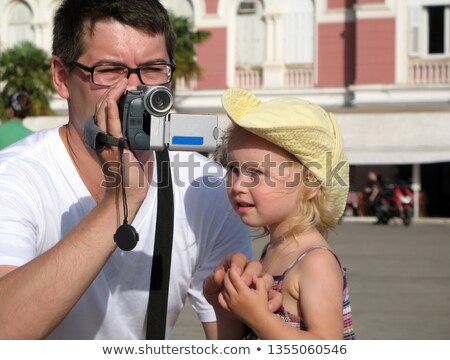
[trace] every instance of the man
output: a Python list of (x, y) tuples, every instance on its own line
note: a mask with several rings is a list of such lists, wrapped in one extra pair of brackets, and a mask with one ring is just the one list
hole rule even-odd
[[(379, 204), (382, 194), (385, 189), (385, 185), (382, 176), (378, 174), (374, 171), (369, 171), (368, 175), (368, 179), (366, 187), (364, 189), (364, 194), (366, 199), (367, 205), (367, 215), (376, 215)], [(382, 222), (377, 220), (376, 224), (380, 224)]]
[[(54, 86), (61, 97), (67, 99), (70, 120), (66, 126), (34, 134), (19, 144), (0, 152), (0, 332), (0, 338), (36, 339), (141, 339), (145, 337), (146, 318), (157, 208), (155, 157), (152, 151), (125, 151), (123, 155), (125, 170), (123, 179), (116, 171), (120, 155), (118, 147), (107, 145), (102, 150), (94, 151), (84, 144), (84, 129), (88, 118), (94, 115), (97, 126), (106, 133), (119, 139), (122, 135), (117, 102), (127, 89), (135, 89), (140, 85), (170, 85), (172, 78), (175, 41), (167, 13), (157, 0), (64, 0), (57, 11), (54, 22), (52, 69)], [(173, 327), (187, 297), (189, 297), (209, 339), (217, 338), (214, 311), (202, 295), (202, 282), (228, 253), (241, 252), (239, 266), (243, 271), (251, 250), (249, 233), (229, 207), (223, 184), (210, 186), (202, 180), (205, 175), (207, 160), (199, 155), (186, 152), (170, 152), (174, 189), (174, 234), (167, 317), (166, 338), (170, 338)], [(130, 252), (119, 250), (112, 238), (125, 217), (139, 233), (138, 245)], [(126, 189), (126, 215), (120, 186), (115, 186), (123, 180)], [(220, 292), (220, 281), (209, 289), (210, 293)]]
[(9, 99), (6, 109), (7, 120), (0, 125), (0, 150), (11, 144), (31, 134), (33, 132), (23, 125), (23, 119), (28, 116), (32, 108), (32, 101), (28, 93), (23, 91), (19, 91), (12, 94)]

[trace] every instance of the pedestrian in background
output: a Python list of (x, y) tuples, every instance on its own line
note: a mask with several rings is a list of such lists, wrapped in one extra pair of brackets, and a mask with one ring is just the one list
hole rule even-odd
[(32, 101), (30, 95), (24, 91), (19, 91), (12, 94), (9, 99), (6, 108), (6, 114), (7, 118), (0, 126), (0, 150), (31, 134), (33, 132), (23, 124), (23, 119), (29, 115), (32, 109)]

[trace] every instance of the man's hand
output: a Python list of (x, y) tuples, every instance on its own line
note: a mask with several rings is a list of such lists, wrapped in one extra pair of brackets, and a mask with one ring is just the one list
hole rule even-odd
[[(102, 185), (106, 188), (106, 194), (116, 198), (120, 193), (120, 185), (126, 186), (130, 219), (132, 219), (134, 214), (140, 206), (147, 193), (152, 174), (153, 162), (152, 152), (140, 152), (138, 154), (129, 150), (124, 150), (122, 158), (120, 155), (120, 148), (106, 144), (105, 147), (97, 152), (100, 165), (105, 176), (105, 180)], [(106, 133), (117, 138), (123, 137), (118, 107), (117, 102), (124, 93), (127, 86), (127, 80), (123, 79), (109, 88), (96, 104), (95, 117), (95, 121), (98, 127)], [(120, 169), (123, 165), (123, 177)]]

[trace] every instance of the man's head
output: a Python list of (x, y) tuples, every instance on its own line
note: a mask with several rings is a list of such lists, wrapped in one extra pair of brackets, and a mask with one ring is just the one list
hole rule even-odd
[(52, 55), (59, 57), (67, 63), (78, 59), (84, 51), (84, 39), (85, 31), (94, 32), (96, 23), (101, 20), (114, 20), (118, 22), (138, 29), (150, 35), (155, 35), (160, 34), (164, 36), (169, 59), (174, 61), (176, 38), (166, 9), (162, 6), (158, 0), (116, 0), (112, 1), (94, 0), (64, 0), (58, 9), (54, 18), (53, 41)]
[(7, 114), (8, 118), (18, 118), (22, 119), (29, 115), (32, 109), (32, 101), (28, 93), (23, 91), (19, 91), (12, 94), (9, 99), (7, 106)]
[[(95, 113), (97, 104), (111, 86), (126, 77), (128, 90), (136, 89), (140, 85), (170, 85), (174, 68), (173, 62), (175, 47), (175, 36), (167, 12), (157, 0), (64, 0), (56, 12), (54, 20), (52, 70), (54, 86), (60, 96), (68, 101), (69, 125), (73, 125), (81, 138), (83, 137), (84, 125), (88, 118)], [(155, 71), (167, 77), (160, 81), (161, 77), (155, 82), (151, 76)]]

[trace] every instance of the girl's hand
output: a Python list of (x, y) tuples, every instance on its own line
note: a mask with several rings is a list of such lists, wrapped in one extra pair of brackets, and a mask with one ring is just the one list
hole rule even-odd
[[(273, 283), (273, 279), (271, 275), (262, 272), (262, 267), (259, 261), (247, 259), (246, 255), (242, 253), (232, 253), (223, 259), (222, 261), (204, 281), (203, 284), (203, 293), (208, 302), (217, 310), (220, 308), (229, 312), (228, 306), (223, 298), (224, 284), (224, 280), (229, 269), (233, 267), (236, 272), (247, 287), (252, 286), (256, 283), (255, 278), (257, 278), (263, 281), (266, 288), (270, 288), (269, 293), (268, 307), (271, 312), (275, 311), (282, 305), (282, 295), (278, 292), (270, 289)], [(222, 302), (218, 300), (222, 298)]]
[(222, 307), (228, 309), (239, 319), (251, 327), (254, 323), (259, 321), (269, 314), (271, 314), (268, 303), (268, 294), (269, 290), (264, 280), (255, 276), (253, 278), (252, 284), (249, 286), (243, 281), (234, 267), (232, 266), (228, 271), (224, 280), (224, 290), (219, 298), (219, 302)]

